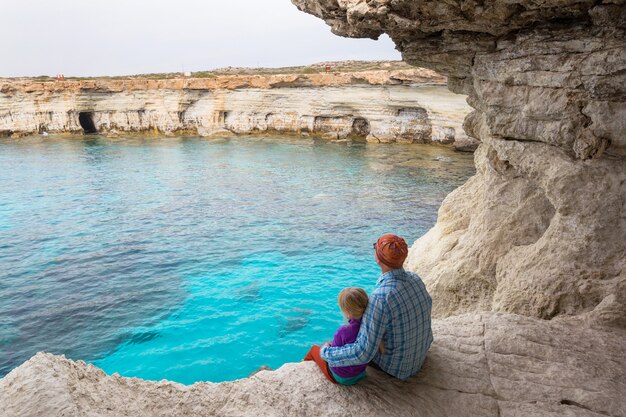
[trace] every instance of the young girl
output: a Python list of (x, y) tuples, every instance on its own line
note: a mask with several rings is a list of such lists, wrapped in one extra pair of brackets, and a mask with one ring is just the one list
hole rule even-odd
[[(349, 323), (340, 327), (335, 334), (331, 346), (335, 347), (353, 343), (356, 340), (359, 330), (361, 319), (368, 303), (368, 297), (366, 292), (362, 288), (350, 287), (342, 290), (338, 296), (338, 303), (343, 315), (347, 318)], [(327, 362), (320, 357), (320, 347), (314, 345), (307, 354), (304, 359), (306, 361), (312, 360), (316, 362), (325, 376), (334, 383), (338, 383), (344, 385), (352, 385), (364, 377), (367, 364), (353, 366), (337, 367), (329, 367)]]

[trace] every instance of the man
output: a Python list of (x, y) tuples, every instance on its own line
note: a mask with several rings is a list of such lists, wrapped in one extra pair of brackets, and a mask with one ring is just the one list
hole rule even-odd
[(357, 339), (354, 343), (338, 347), (324, 346), (320, 351), (320, 356), (332, 367), (352, 366), (367, 363), (373, 364), (398, 379), (405, 380), (414, 375), (420, 370), (433, 339), (431, 328), (431, 314), (432, 300), (419, 276), (402, 268), (408, 253), (408, 248), (404, 239), (394, 235), (388, 234), (380, 237), (374, 245), (376, 261), (383, 273), (377, 282), (377, 287), (370, 296), (368, 305), (363, 316)]

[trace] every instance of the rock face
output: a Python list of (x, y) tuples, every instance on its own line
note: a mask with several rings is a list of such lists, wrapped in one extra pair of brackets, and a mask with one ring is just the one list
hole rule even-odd
[(399, 381), (369, 367), (364, 381), (353, 387), (341, 387), (327, 381), (312, 362), (285, 365), (276, 371), (262, 371), (249, 378), (221, 384), (202, 383), (186, 386), (166, 381), (154, 382), (105, 375), (102, 371), (81, 361), (74, 362), (61, 357), (40, 353), (0, 380), (0, 417), (69, 416), (118, 416), (122, 415), (151, 416), (346, 416), (535, 416), (626, 416), (626, 358), (625, 330), (589, 330), (558, 320), (548, 322), (515, 315), (491, 313), (468, 315), (436, 321), (434, 325), (435, 341), (420, 374), (407, 382)]
[(235, 133), (241, 134), (270, 132), (315, 134), (330, 139), (351, 138), (379, 142), (406, 142), (455, 144), (459, 148), (475, 148), (476, 142), (465, 135), (461, 121), (470, 110), (463, 97), (452, 94), (445, 88), (445, 78), (429, 70), (410, 70), (368, 71), (351, 73), (224, 76), (204, 79), (71, 81), (39, 83), (14, 80), (0, 83), (0, 136), (63, 132), (112, 134), (125, 132), (188, 133), (209, 136), (214, 134)]
[(408, 63), (432, 68), (448, 76), (450, 90), (469, 95), (468, 101), (475, 110), (465, 118), (466, 134), (482, 142), (476, 156), (477, 175), (447, 198), (440, 211), (437, 225), (413, 245), (407, 266), (423, 276), (433, 296), (435, 314), (442, 316), (477, 310), (509, 311), (547, 319), (560, 315), (583, 315), (589, 324), (626, 327), (626, 21), (626, 7), (623, 1), (591, 1), (569, 0), (550, 2), (532, 0), (494, 1), (325, 0), (292, 0), (300, 9), (325, 19), (336, 35), (374, 38), (387, 32)]

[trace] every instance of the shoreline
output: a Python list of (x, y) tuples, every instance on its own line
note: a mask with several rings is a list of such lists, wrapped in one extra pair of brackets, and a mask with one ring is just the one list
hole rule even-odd
[(335, 139), (305, 132), (265, 131), (255, 131), (243, 133), (236, 133), (229, 131), (215, 132), (210, 135), (201, 136), (196, 131), (188, 130), (182, 130), (165, 133), (151, 131), (107, 132), (87, 135), (82, 133), (68, 132), (63, 132), (47, 134), (29, 134), (22, 136), (0, 137), (0, 143), (34, 139), (39, 139), (43, 141), (53, 141), (57, 139), (80, 140), (98, 139), (119, 140), (139, 140), (144, 139), (148, 141), (166, 140), (193, 139), (213, 141), (253, 139), (257, 140), (270, 139), (283, 139), (296, 141), (303, 140), (316, 140), (329, 143), (344, 144), (353, 144), (396, 147), (400, 146), (421, 147), (421, 146), (438, 148), (457, 152), (471, 154), (476, 150), (472, 147), (463, 148), (439, 142), (419, 143), (410, 143), (394, 141), (390, 142), (369, 141), (357, 136), (351, 136), (341, 139)]

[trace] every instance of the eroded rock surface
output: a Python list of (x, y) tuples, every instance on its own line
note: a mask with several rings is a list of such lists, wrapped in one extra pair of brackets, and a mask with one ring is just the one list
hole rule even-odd
[(408, 69), (319, 74), (225, 75), (199, 79), (169, 79), (97, 80), (42, 82), (15, 80), (0, 81), (0, 136), (19, 136), (36, 133), (84, 133), (117, 134), (127, 132), (167, 134), (198, 134), (202, 136), (275, 132), (317, 135), (329, 139), (350, 138), (375, 142), (436, 143), (451, 144), (460, 149), (474, 150), (478, 142), (467, 137), (462, 127), (462, 120), (470, 110), (464, 98), (450, 93), (445, 87), (445, 77), (426, 69)]
[(0, 380), (0, 416), (9, 417), (98, 415), (103, 416), (138, 415), (145, 416), (316, 416), (491, 416), (626, 416), (626, 332), (620, 329), (597, 330), (585, 329), (565, 321), (544, 321), (516, 315), (489, 313), (467, 315), (436, 321), (434, 325), (435, 340), (421, 373), (407, 382), (401, 382), (369, 367), (367, 379), (353, 387), (341, 387), (328, 382), (311, 362), (287, 364), (276, 371), (262, 371), (249, 378), (227, 383), (196, 383), (190, 387), (166, 381), (153, 382), (107, 375), (99, 369), (80, 361), (74, 362), (58, 356), (40, 353)]
[(560, 315), (583, 315), (589, 324), (626, 327), (626, 25), (626, 3), (622, 1), (591, 1), (569, 0), (554, 2), (527, 0), (500, 1), (318, 0), (292, 0), (299, 8), (324, 19), (337, 35), (374, 38), (387, 32), (408, 63), (432, 68), (448, 76), (450, 90), (469, 95), (468, 102), (475, 109), (465, 120), (466, 134), (482, 142), (476, 156), (477, 175), (448, 197), (441, 208), (437, 225), (413, 246), (407, 266), (423, 276), (433, 296), (436, 316), (479, 310), (509, 311), (548, 319)]

